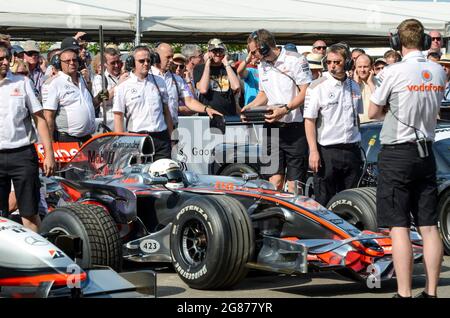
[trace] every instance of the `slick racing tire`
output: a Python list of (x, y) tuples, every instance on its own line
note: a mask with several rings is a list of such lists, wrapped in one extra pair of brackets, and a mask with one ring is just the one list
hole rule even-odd
[(440, 197), (437, 210), (439, 214), (439, 229), (443, 242), (445, 253), (450, 256), (450, 189), (447, 189)]
[(225, 167), (220, 174), (221, 175), (225, 176), (238, 177), (242, 177), (243, 174), (248, 173), (259, 173), (254, 168), (246, 164), (232, 164)]
[(357, 188), (353, 189), (345, 190), (337, 194), (331, 199), (327, 205), (327, 208), (354, 226), (361, 230), (377, 231), (376, 198), (376, 188)]
[(58, 233), (77, 236), (82, 240), (82, 257), (76, 259), (76, 263), (83, 268), (90, 268), (95, 265), (108, 266), (116, 271), (120, 271), (122, 266), (122, 247), (117, 226), (112, 218), (102, 207), (93, 205), (74, 204), (70, 204), (65, 206), (57, 208), (43, 219), (40, 229), (40, 233)]
[(253, 232), (250, 220), (245, 209), (242, 204), (233, 198), (224, 196), (201, 196), (187, 201), (180, 210), (174, 220), (170, 236), (170, 242), (173, 266), (182, 280), (190, 287), (196, 289), (228, 289), (240, 282), (247, 274), (247, 262), (251, 260), (253, 253)]

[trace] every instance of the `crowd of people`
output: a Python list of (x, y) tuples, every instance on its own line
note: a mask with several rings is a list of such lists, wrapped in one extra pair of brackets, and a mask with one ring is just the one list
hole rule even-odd
[[(289, 191), (294, 192), (294, 180), (305, 182), (308, 167), (313, 171), (316, 200), (325, 206), (333, 195), (345, 189), (355, 187), (361, 174), (360, 123), (372, 120), (384, 120), (381, 136), (382, 149), (379, 160), (380, 173), (377, 200), (379, 224), (391, 228), (395, 267), (399, 284), (398, 297), (411, 297), (411, 276), (412, 260), (409, 233), (411, 211), (423, 237), (427, 285), (422, 297), (435, 297), (442, 253), (442, 248), (436, 226), (436, 174), (431, 146), (441, 101), (450, 99), (450, 54), (441, 55), (442, 37), (436, 30), (426, 34), (420, 21), (409, 19), (398, 26), (398, 33), (391, 35), (391, 49), (376, 60), (359, 47), (351, 50), (346, 43), (328, 44), (320, 39), (314, 42), (310, 52), (299, 53), (294, 43), (278, 46), (272, 33), (264, 29), (254, 31), (247, 38), (247, 57), (240, 61), (231, 61), (225, 43), (216, 38), (208, 40), (206, 53), (196, 44), (185, 44), (177, 54), (169, 43), (158, 43), (153, 47), (137, 46), (124, 61), (116, 44), (106, 46), (103, 58), (98, 55), (91, 58), (82, 32), (62, 40), (60, 47), (51, 47), (46, 59), (42, 57), (38, 43), (29, 39), (23, 46), (11, 45), (8, 36), (0, 35), (0, 108), (6, 115), (0, 121), (0, 210), (4, 216), (11, 211), (10, 187), (12, 182), (18, 207), (25, 225), (35, 230), (39, 227), (38, 205), (39, 193), (37, 157), (33, 145), (37, 140), (32, 119), (45, 149), (44, 175), (52, 175), (55, 165), (50, 141), (86, 142), (95, 131), (95, 117), (105, 117), (107, 126), (117, 132), (136, 132), (152, 136), (155, 144), (155, 159), (171, 158), (171, 134), (177, 128), (179, 115), (227, 116), (240, 114), (255, 107), (267, 106), (265, 129), (269, 132), (262, 146), (276, 161), (276, 173), (265, 177), (280, 191), (287, 181)], [(431, 84), (438, 89), (418, 91), (406, 89), (409, 85)], [(271, 137), (275, 130), (279, 138), (274, 141)], [(410, 182), (419, 186), (411, 190)]]

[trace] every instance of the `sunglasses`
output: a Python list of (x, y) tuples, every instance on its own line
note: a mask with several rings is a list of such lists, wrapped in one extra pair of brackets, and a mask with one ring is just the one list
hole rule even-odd
[(14, 74), (20, 74), (21, 75), (28, 76), (29, 74), (29, 73), (25, 71), (20, 71), (22, 72), (17, 72)]
[(0, 57), (0, 63), (3, 63), (5, 60), (9, 62), (10, 60), (10, 58), (6, 56), (2, 56), (4, 57)]
[(224, 55), (225, 53), (225, 51), (220, 49), (215, 49), (210, 51), (212, 52), (212, 53), (216, 55)]
[(326, 50), (327, 48), (327, 46), (317, 46), (313, 48), (315, 49), (322, 50)]
[(78, 59), (69, 59), (65, 60), (61, 60), (61, 62), (68, 64), (72, 63), (74, 64), (78, 63)]
[(432, 39), (431, 37), (432, 41), (441, 41), (441, 37), (432, 37)]
[(174, 66), (178, 69), (179, 69), (183, 70), (185, 67), (185, 65), (183, 64), (174, 64)]
[(149, 59), (138, 59), (140, 60), (136, 60), (141, 64), (145, 64), (146, 61), (149, 65), (151, 62), (151, 60)]
[(39, 52), (34, 51), (31, 51), (27, 52), (23, 52), (28, 56), (39, 56)]
[(339, 65), (344, 61), (335, 61), (327, 60), (326, 63), (327, 65), (336, 64), (334, 65)]

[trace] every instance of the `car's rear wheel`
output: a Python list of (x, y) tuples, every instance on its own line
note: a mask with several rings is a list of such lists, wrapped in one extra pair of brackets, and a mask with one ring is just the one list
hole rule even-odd
[(258, 173), (254, 168), (246, 164), (238, 163), (236, 164), (231, 164), (225, 167), (220, 174), (220, 175), (227, 176), (238, 177), (242, 177), (243, 174), (248, 173)]
[(170, 237), (170, 241), (173, 264), (181, 279), (192, 288), (199, 289), (224, 289), (229, 288), (240, 282), (245, 276), (247, 272), (246, 264), (251, 258), (253, 251), (253, 233), (249, 218), (244, 207), (237, 201), (231, 197), (219, 196), (203, 196), (187, 201), (180, 210), (174, 220)]
[(442, 194), (439, 201), (437, 210), (439, 214), (439, 230), (442, 237), (445, 253), (450, 256), (450, 189)]
[(328, 203), (327, 208), (354, 226), (361, 230), (366, 230), (377, 231), (376, 204), (376, 188), (359, 188), (353, 189), (345, 190), (335, 195)]
[(122, 266), (122, 247), (117, 226), (111, 216), (100, 206), (79, 204), (70, 204), (57, 208), (48, 214), (43, 220), (40, 229), (40, 233), (52, 233), (66, 235), (73, 235), (79, 237), (82, 242), (82, 256), (75, 261), (83, 268), (90, 268), (95, 265), (108, 266), (119, 272)]

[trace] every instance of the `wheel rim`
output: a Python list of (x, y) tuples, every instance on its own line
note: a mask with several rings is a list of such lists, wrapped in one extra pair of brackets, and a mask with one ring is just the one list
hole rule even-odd
[(450, 204), (448, 203), (444, 206), (443, 210), (443, 214), (439, 224), (441, 233), (444, 243), (447, 247), (448, 248), (450, 248), (450, 235), (449, 231), (450, 227)]
[(71, 235), (66, 229), (59, 227), (55, 227), (53, 228), (48, 232), (53, 233), (57, 233), (61, 235)]
[(338, 211), (340, 212), (333, 211), (334, 213), (343, 219), (347, 222), (354, 226), (360, 230), (364, 230), (364, 225), (360, 218), (351, 211), (347, 210), (343, 210), (345, 211)]
[(196, 266), (200, 264), (205, 260), (208, 240), (206, 229), (203, 223), (198, 220), (191, 220), (185, 224), (182, 230), (181, 245), (181, 249), (182, 255), (184, 259), (189, 265)]

